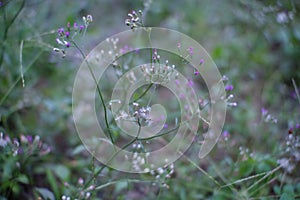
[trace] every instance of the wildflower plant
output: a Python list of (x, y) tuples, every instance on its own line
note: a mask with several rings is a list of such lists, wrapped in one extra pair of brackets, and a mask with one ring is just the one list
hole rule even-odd
[(68, 22), (66, 27), (62, 27), (57, 30), (57, 35), (56, 42), (58, 46), (58, 47), (53, 48), (54, 51), (62, 54), (62, 57), (65, 57), (67, 49), (71, 47), (71, 45), (76, 45), (75, 41), (75, 37), (78, 35), (80, 35), (84, 36), (88, 27), (93, 20), (92, 16), (90, 15), (86, 15), (88, 16), (83, 16), (83, 24), (81, 24), (79, 25), (76, 21), (72, 26), (70, 22)]
[(286, 172), (290, 174), (291, 173), (296, 169), (299, 168), (300, 160), (300, 128), (298, 123), (295, 127), (289, 129), (287, 135), (285, 139), (285, 143), (282, 146), (282, 158), (278, 159), (277, 161), (284, 170)]
[[(33, 176), (34, 171), (32, 170), (42, 165), (41, 160), (42, 162), (44, 156), (50, 153), (51, 149), (48, 145), (41, 141), (39, 136), (25, 135), (20, 135), (20, 138), (12, 138), (7, 135), (4, 135), (1, 131), (0, 136), (0, 161), (1, 165), (0, 176), (1, 183), (0, 190), (0, 198), (3, 194), (5, 197), (16, 198), (21, 194), (24, 189), (34, 183), (33, 181), (35, 177)], [(36, 191), (32, 190), (31, 193), (33, 193)]]
[[(276, 45), (257, 47), (251, 42), (254, 37), (260, 42), (260, 36), (247, 38), (243, 50), (229, 42), (229, 48), (209, 47), (214, 59), (222, 61), (220, 67), (228, 76), (221, 76), (210, 56), (198, 43), (182, 34), (171, 30), (145, 26), (146, 14), (164, 17), (163, 24), (178, 23), (183, 30), (195, 31), (194, 35), (211, 33), (202, 27), (202, 19), (194, 17), (193, 5), (185, 15), (180, 12), (173, 16), (168, 14), (172, 8), (169, 3), (155, 2), (153, 10), (149, 7), (151, 0), (144, 2), (145, 10), (132, 10), (126, 15), (125, 24), (130, 30), (119, 33), (104, 40), (89, 53), (81, 47), (79, 40), (88, 34), (87, 30), (94, 20), (92, 15), (82, 16), (82, 22), (74, 22), (70, 16), (65, 26), (41, 34), (35, 33), (18, 42), (18, 62), (14, 62), (9, 51), (9, 45), (17, 43), (10, 36), (15, 34), (17, 28), (10, 28), (25, 6), (26, 10), (36, 2), (14, 1), (20, 9), (14, 9), (10, 17), (9, 8), (13, 7), (11, 1), (0, 1), (0, 23), (3, 22), (4, 33), (1, 42), (2, 49), (0, 57), (1, 82), (0, 90), (5, 92), (0, 98), (0, 129), (7, 134), (0, 133), (0, 197), (11, 199), (24, 198), (69, 200), (74, 199), (155, 199), (208, 199), (271, 199), (275, 198), (290, 199), (300, 197), (295, 193), (300, 191), (297, 169), (299, 165), (299, 125), (293, 123), (280, 147), (276, 132), (284, 122), (278, 112), (264, 109), (258, 114), (261, 124), (252, 119), (246, 114), (254, 113), (242, 99), (244, 94), (240, 89), (245, 86), (246, 95), (251, 94), (250, 85), (244, 85), (231, 78), (231, 70), (227, 71), (231, 66), (240, 65), (241, 58), (245, 58), (247, 66), (261, 66), (275, 57), (262, 58), (268, 46), (276, 56)], [(48, 72), (59, 74), (64, 77), (72, 72), (65, 68), (55, 68), (55, 64), (69, 60), (55, 62), (55, 53), (38, 62), (48, 61), (46, 69), (34, 69), (37, 74), (44, 72), (46, 77), (36, 78), (28, 73), (28, 85), (25, 85), (24, 73), (28, 71), (26, 60), (29, 54), (28, 47), (33, 44), (37, 44), (64, 57), (72, 57), (71, 50), (80, 54), (83, 60), (74, 80), (72, 110), (71, 106), (71, 97), (66, 101), (67, 107), (62, 106), (60, 101), (55, 105), (44, 99), (46, 95), (31, 101), (44, 103), (27, 104), (32, 96), (27, 92), (43, 85), (50, 77)], [(279, 41), (291, 44), (286, 52), (291, 53), (290, 48), (298, 46), (289, 41), (290, 34), (293, 42), (298, 40), (298, 32), (292, 29), (297, 18), (297, 2), (293, 1), (288, 9), (281, 8), (283, 4), (260, 8), (258, 3), (238, 2), (251, 11), (250, 15), (240, 20), (244, 23), (253, 16), (259, 20), (259, 28), (268, 42)], [(64, 120), (51, 113), (44, 113), (44, 108), (56, 109), (70, 120), (71, 109), (79, 138), (68, 135), (65, 131), (55, 129), (49, 140), (59, 147), (52, 152), (56, 154), (53, 158), (49, 146), (42, 142), (38, 136), (21, 135), (16, 140), (4, 130), (21, 126), (25, 134), (28, 130), (16, 116), (23, 116), (37, 104), (40, 111), (50, 121), (57, 118), (61, 126), (65, 126)], [(273, 15), (273, 19), (281, 27), (281, 35), (267, 30), (266, 15)], [(237, 38), (239, 31), (233, 22), (225, 32), (224, 37), (233, 36)], [(225, 117), (225, 110), (231, 106), (229, 116), (230, 123), (222, 130)], [(256, 71), (251, 72), (251, 79), (255, 80), (269, 72), (267, 68), (266, 71), (256, 76)], [(56, 94), (48, 85), (55, 86), (48, 82), (44, 94)], [(240, 75), (243, 70), (237, 69), (233, 74), (239, 74), (239, 80), (243, 82), (245, 74)], [(194, 26), (188, 26), (183, 22), (187, 16)], [(292, 95), (294, 99), (299, 99), (299, 88)], [(261, 147), (257, 148), (254, 138), (261, 141)], [(250, 58), (242, 54), (251, 48)], [(21, 101), (7, 101), (21, 95)], [(260, 148), (270, 148), (268, 153), (260, 152)], [(52, 40), (48, 45), (44, 39), (44, 35)], [(70, 96), (71, 88), (67, 88), (63, 92)], [(20, 93), (12, 95), (15, 88), (20, 89)], [(235, 18), (239, 18), (244, 12), (237, 12)], [(285, 87), (279, 87), (278, 93), (284, 91)], [(74, 134), (74, 127), (66, 129)], [(282, 38), (286, 30), (292, 31)], [(218, 148), (212, 149), (220, 139)], [(215, 24), (220, 25), (221, 22), (210, 20)], [(20, 66), (17, 70), (13, 67), (16, 63)], [(33, 52), (37, 58), (42, 54)], [(20, 79), (22, 88), (17, 87)], [(262, 102), (259, 102), (256, 108), (260, 108)], [(12, 117), (18, 120), (11, 122)], [(64, 157), (59, 156), (62, 150)], [(56, 132), (64, 135), (56, 136)], [(52, 121), (54, 127), (58, 124)], [(208, 45), (210, 40), (207, 36)]]

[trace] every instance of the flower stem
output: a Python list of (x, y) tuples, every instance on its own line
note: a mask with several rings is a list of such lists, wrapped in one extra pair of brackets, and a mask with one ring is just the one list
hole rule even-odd
[(114, 140), (111, 132), (110, 127), (108, 120), (107, 113), (107, 107), (106, 107), (102, 93), (96, 79), (95, 75), (88, 62), (86, 59), (86, 55), (85, 54), (82, 50), (73, 39), (72, 42), (74, 45), (78, 50), (81, 54), (83, 58), (87, 64), (89, 70), (96, 85), (98, 94), (100, 98), (102, 106), (103, 106), (104, 110), (104, 115), (106, 127), (108, 131), (110, 139), (112, 143), (113, 144), (114, 144)]

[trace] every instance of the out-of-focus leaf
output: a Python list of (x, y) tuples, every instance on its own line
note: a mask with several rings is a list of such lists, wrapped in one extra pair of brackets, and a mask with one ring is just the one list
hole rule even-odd
[(118, 182), (115, 186), (115, 192), (118, 193), (122, 191), (124, 189), (128, 187), (128, 182), (126, 181), (122, 181)]
[(57, 182), (54, 176), (52, 171), (49, 169), (47, 169), (46, 173), (48, 181), (51, 187), (51, 188), (53, 191), (56, 197), (58, 197), (59, 193), (59, 190)]
[(241, 177), (242, 176), (246, 176), (250, 175), (253, 171), (255, 166), (255, 163), (253, 159), (249, 159), (245, 161), (240, 163), (239, 172)]
[(54, 194), (52, 192), (45, 188), (35, 188), (36, 191), (41, 195), (44, 200), (55, 200)]
[(80, 145), (76, 147), (71, 153), (72, 156), (76, 155), (86, 150), (87, 149), (83, 146), (85, 145)]
[(55, 174), (56, 175), (62, 180), (67, 181), (69, 179), (70, 173), (69, 169), (66, 167), (62, 165), (55, 165), (53, 168), (53, 170)]
[(29, 184), (29, 180), (27, 176), (23, 174), (21, 176), (20, 174), (17, 178), (17, 181), (24, 184)]
[(295, 199), (294, 196), (288, 193), (283, 193), (280, 198), (280, 200), (294, 200)]

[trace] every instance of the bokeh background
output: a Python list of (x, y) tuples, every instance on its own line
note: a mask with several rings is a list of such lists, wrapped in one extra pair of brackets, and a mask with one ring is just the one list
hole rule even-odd
[[(0, 131), (12, 139), (25, 135), (37, 136), (51, 147), (51, 152), (44, 156), (34, 155), (27, 159), (26, 155), (11, 157), (3, 152), (9, 151), (0, 145), (1, 154), (0, 171), (0, 199), (38, 198), (61, 199), (63, 195), (85, 199), (79, 192), (90, 193), (92, 199), (264, 199), (294, 199), (300, 196), (299, 160), (291, 156), (288, 165), (295, 165), (295, 169), (290, 171), (280, 165), (280, 160), (286, 156), (286, 136), (299, 134), (300, 112), (300, 100), (296, 93), (300, 91), (300, 19), (299, 15), (300, 3), (295, 0), (260, 1), (228, 0), (191, 0), (187, 1), (139, 0), (135, 1), (123, 0), (56, 1), (44, 0), (2, 0), (0, 6)], [(80, 37), (79, 43), (86, 53), (92, 50), (97, 44), (113, 34), (130, 29), (125, 24), (128, 12), (142, 9), (145, 26), (165, 27), (184, 33), (198, 41), (209, 53), (217, 65), (222, 75), (226, 75), (229, 80), (225, 83), (235, 86), (231, 92), (238, 106), (228, 108), (224, 132), (218, 144), (207, 158), (202, 160), (192, 157), (192, 162), (184, 158), (175, 163), (175, 173), (166, 180), (168, 186), (164, 187), (158, 184), (149, 183), (149, 175), (135, 175), (118, 172), (111, 169), (105, 169), (97, 177), (93, 177), (93, 172), (102, 166), (85, 151), (75, 130), (72, 115), (72, 90), (74, 78), (82, 60), (80, 53), (72, 47), (67, 50), (65, 59), (52, 49), (56, 46), (57, 28), (66, 27), (67, 23), (82, 22), (82, 16), (93, 15), (93, 20), (84, 37)], [(85, 183), (92, 178), (95, 188), (89, 190), (90, 184), (79, 184), (82, 178)], [(241, 181), (230, 186), (222, 187), (215, 182), (225, 185), (241, 179)], [(299, 153), (299, 140), (293, 151)], [(21, 71), (24, 75), (24, 86), (22, 82)], [(191, 148), (190, 155), (195, 154)], [(18, 167), (18, 162), (24, 165)], [(131, 182), (127, 179), (136, 180)]]

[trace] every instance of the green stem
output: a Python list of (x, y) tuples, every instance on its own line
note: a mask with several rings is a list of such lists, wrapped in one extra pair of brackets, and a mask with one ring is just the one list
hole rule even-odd
[(140, 138), (139, 140), (143, 141), (148, 140), (149, 140), (159, 137), (166, 135), (174, 131), (180, 127), (178, 126), (166, 132), (153, 136), (145, 138)]
[[(21, 79), (21, 74), (17, 79), (12, 85), (1, 99), (0, 102), (0, 107), (3, 104), (9, 95), (13, 90), (14, 88), (17, 84), (22, 78)], [(24, 74), (32, 67), (34, 63), (39, 57), (43, 52), (44, 51), (38, 51), (40, 52), (36, 54), (36, 55), (32, 60), (28, 67), (25, 69)]]
[(25, 4), (25, 0), (23, 0), (20, 7), (17, 11), (15, 15), (13, 17), (11, 21), (9, 22), (6, 21), (6, 11), (4, 6), (3, 16), (4, 14), (3, 19), (4, 17), (4, 32), (2, 42), (2, 50), (0, 56), (0, 70), (2, 67), (4, 54), (6, 46), (5, 47), (5, 42), (7, 39), (9, 29), (16, 19), (20, 13), (22, 9), (23, 9)]
[[(140, 139), (138, 138), (140, 134), (141, 129), (141, 125), (139, 119), (137, 122), (139, 126), (138, 132), (135, 138), (127, 144), (125, 145), (119, 150), (113, 154), (111, 158), (110, 158), (106, 164), (107, 165), (103, 165), (96, 173), (94, 173), (93, 177), (97, 177), (106, 167), (109, 167), (107, 166), (113, 159), (114, 158), (115, 158), (119, 152), (125, 149), (136, 141)], [(91, 179), (85, 183), (85, 187), (83, 188), (87, 188), (93, 179)]]
[(155, 83), (150, 83), (152, 84), (149, 84), (145, 91), (139, 96), (136, 98), (131, 102), (130, 103), (136, 102), (137, 101), (142, 98), (142, 97), (146, 95), (146, 94), (151, 88), (154, 84)]
[(85, 54), (82, 50), (76, 43), (73, 39), (72, 42), (77, 49), (78, 49), (81, 54), (83, 58), (87, 64), (89, 70), (96, 85), (97, 91), (99, 95), (101, 102), (102, 105), (104, 109), (104, 115), (106, 127), (108, 131), (111, 142), (114, 144), (114, 142), (113, 137), (111, 132), (110, 127), (108, 120), (107, 113), (107, 108), (105, 104), (103, 96), (100, 88), (97, 82), (95, 75), (88, 62), (86, 59), (86, 55)]
[(111, 185), (118, 184), (116, 183), (123, 182), (134, 183), (147, 182), (151, 183), (156, 180), (147, 180), (131, 179), (126, 179), (124, 180), (112, 181), (108, 183), (101, 185), (95, 188), (95, 190), (100, 190)]
[(294, 79), (292, 79), (292, 81), (296, 95), (299, 102), (300, 104), (300, 97), (299, 93), (298, 88)]

